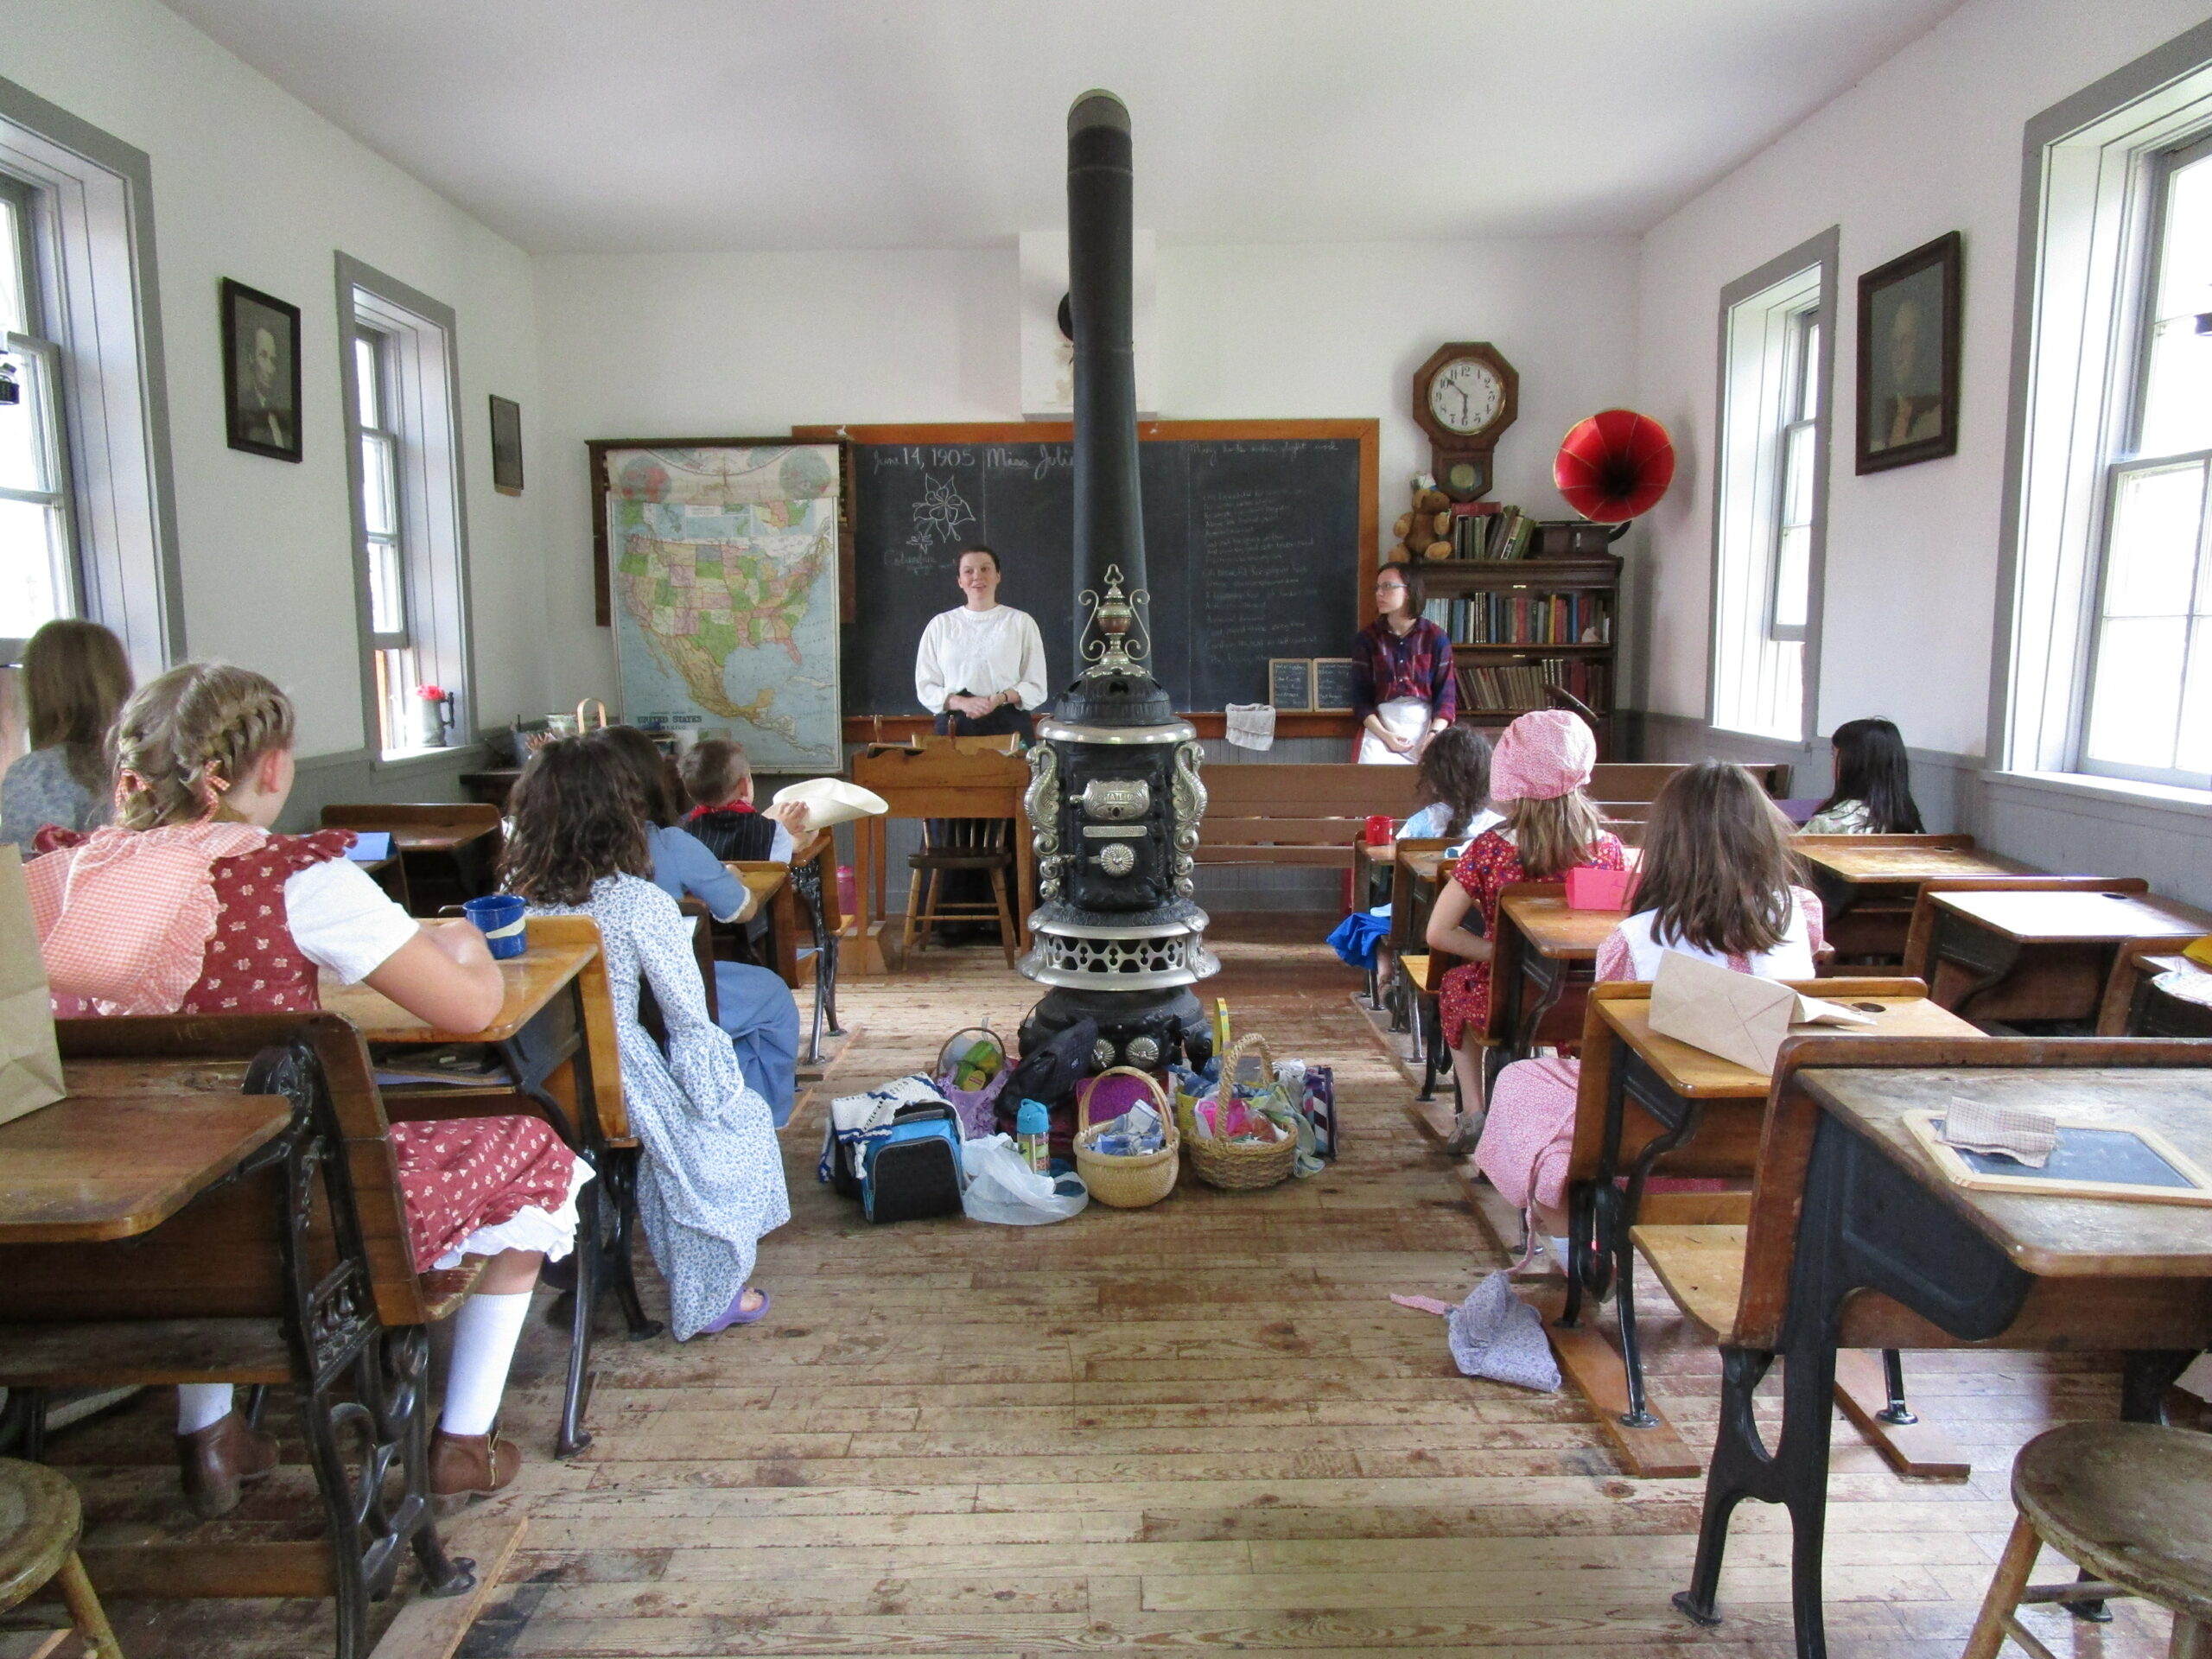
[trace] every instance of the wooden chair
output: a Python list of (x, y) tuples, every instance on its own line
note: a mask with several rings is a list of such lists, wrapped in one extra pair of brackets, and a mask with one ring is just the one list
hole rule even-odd
[[(395, 853), (402, 862), (412, 914), (436, 916), (441, 907), (493, 892), (501, 849), (501, 816), (499, 807), (479, 803), (378, 804), (327, 804), (321, 815), (321, 827), (391, 832)], [(406, 843), (418, 838), (431, 844), (416, 846)]]
[[(1009, 897), (1009, 875), (1014, 862), (1007, 819), (952, 819), (927, 821), (923, 850), (908, 855), (911, 874), (904, 932), (904, 947), (910, 958), (939, 922), (995, 920), (1007, 966), (1014, 967), (1018, 938)], [(987, 874), (993, 896), (991, 902), (945, 899), (942, 895), (945, 874), (961, 870)]]
[[(2169, 1653), (2179, 1659), (2212, 1656), (2212, 1570), (2201, 1543), (2212, 1531), (2212, 1439), (2200, 1433), (2143, 1423), (2075, 1422), (2047, 1431), (2022, 1447), (2014, 1462), (2011, 1489), (2018, 1514), (1963, 1654), (1963, 1659), (1995, 1659), (2007, 1635), (2032, 1655), (2050, 1651), (2018, 1621), (2017, 1608), (2029, 1603), (2069, 1605), (2134, 1595), (2155, 1601), (2175, 1614)], [(2071, 1583), (2030, 1587), (2027, 1581), (2045, 1543), (2075, 1562), (2083, 1575)]]
[(75, 1630), (92, 1659), (123, 1659), (122, 1651), (77, 1551), (82, 1529), (81, 1503), (67, 1478), (37, 1464), (0, 1459), (0, 1611), (16, 1605), (50, 1581), (56, 1581)]
[[(2037, 1004), (2005, 997), (1990, 1002), (1973, 995), (1970, 976), (1957, 967), (1936, 962), (1936, 896), (1947, 893), (2005, 891), (2065, 891), (2145, 893), (2150, 889), (2145, 879), (2074, 875), (2018, 874), (1931, 880), (1920, 883), (1906, 939), (1903, 972), (1929, 983), (1930, 999), (1956, 1012), (1968, 999), (1981, 1003), (1973, 1018), (1991, 1020), (2038, 1018)], [(2100, 949), (2089, 947), (2056, 952), (2044, 973), (2046, 990), (2096, 1003), (2101, 998), (2110, 974)]]
[(458, 1310), (484, 1268), (480, 1259), (447, 1273), (417, 1274), (413, 1267), (396, 1162), (365, 1047), (357, 1030), (334, 1014), (63, 1020), (56, 1027), (65, 1063), (112, 1072), (156, 1072), (163, 1090), (283, 1095), (294, 1104), (290, 1124), (241, 1168), (150, 1231), (108, 1243), (21, 1244), (0, 1248), (0, 1387), (37, 1391), (60, 1387), (227, 1382), (294, 1388), (328, 1525), (327, 1561), (296, 1545), (152, 1544), (84, 1551), (92, 1578), (110, 1595), (330, 1596), (337, 1601), (337, 1659), (361, 1659), (369, 1600), (390, 1592), (404, 1548), (413, 1548), (430, 1595), (454, 1595), (474, 1586), (469, 1563), (448, 1560), (437, 1535), (428, 1489), (428, 1325)]

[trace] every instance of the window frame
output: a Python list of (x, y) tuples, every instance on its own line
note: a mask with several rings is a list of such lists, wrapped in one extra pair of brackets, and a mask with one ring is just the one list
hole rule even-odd
[[(404, 767), (448, 757), (474, 741), (475, 700), (464, 448), (454, 314), (451, 308), (340, 251), (335, 258), (340, 369), (354, 568), (364, 746), (372, 768)], [(356, 338), (365, 332), (381, 338), (378, 363), (385, 377), (379, 415), (394, 445), (395, 501), (405, 631), (404, 643), (375, 632), (369, 532), (364, 498), (365, 461)], [(417, 674), (454, 696), (453, 740), (439, 748), (417, 747), (409, 742), (411, 682)]]
[[(1790, 313), (1786, 404), (1798, 412), (1786, 418), (1777, 434), (1774, 486), (1777, 498), (1772, 511), (1773, 544), (1768, 556), (1765, 637), (1783, 643), (1805, 641), (1811, 617), (1811, 573), (1808, 562), (1807, 575), (1806, 620), (1794, 624), (1779, 621), (1783, 567), (1782, 542), (1790, 528), (1789, 512), (1792, 438), (1800, 430), (1809, 432), (1811, 442), (1817, 447), (1820, 435), (1816, 358), (1821, 325), (1818, 302)], [(1804, 524), (1809, 543), (1813, 518), (1818, 514), (1819, 484), (1815, 480), (1815, 512)]]
[(2147, 378), (2139, 372), (2154, 320), (2146, 265), (2164, 211), (2164, 157), (2212, 137), (2212, 22), (2199, 25), (2033, 118), (2024, 129), (2011, 386), (1987, 744), (1992, 772), (2101, 796), (2115, 787), (2172, 804), (2212, 804), (2212, 789), (2147, 779), (2139, 769), (2084, 764), (2093, 670), (2106, 588), (2115, 471), (2139, 431)]
[[(1834, 225), (1723, 287), (1719, 303), (1706, 714), (1707, 728), (1800, 746), (1809, 744), (1817, 728), (1820, 656), (1834, 419), (1840, 229)], [(1777, 638), (1774, 620), (1783, 473), (1784, 390), (1792, 369), (1809, 370), (1814, 430), (1805, 622)], [(1757, 656), (1796, 647), (1800, 684), (1794, 722), (1785, 730), (1748, 723), (1751, 696), (1724, 709), (1724, 682), (1751, 677), (1741, 661), (1724, 674), (1723, 652)], [(1768, 386), (1765, 355), (1757, 365), (1735, 360), (1738, 331), (1771, 330), (1786, 328), (1780, 384)], [(1757, 384), (1758, 425), (1749, 436), (1733, 424), (1746, 382)], [(1812, 329), (1818, 334), (1798, 361), (1791, 356)], [(1748, 466), (1753, 476), (1739, 486), (1738, 474)], [(1740, 618), (1740, 638), (1727, 631)]]

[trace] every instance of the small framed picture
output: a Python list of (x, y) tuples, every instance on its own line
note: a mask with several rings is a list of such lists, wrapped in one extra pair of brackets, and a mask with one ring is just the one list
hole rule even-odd
[(1313, 664), (1313, 675), (1314, 712), (1328, 714), (1349, 714), (1353, 709), (1353, 663), (1351, 658), (1315, 658)]
[(1961, 234), (1954, 231), (1860, 276), (1858, 290), (1856, 473), (1862, 474), (1955, 454), (1957, 449), (1962, 246)]
[(227, 441), (230, 448), (296, 463), (302, 460), (300, 341), (301, 314), (299, 308), (226, 277), (219, 283)]
[(493, 487), (499, 493), (519, 497), (524, 492), (524, 464), (519, 403), (494, 394), (489, 397), (492, 462)]
[(1273, 658), (1268, 660), (1268, 702), (1277, 712), (1311, 712), (1313, 705), (1313, 664), (1312, 659)]

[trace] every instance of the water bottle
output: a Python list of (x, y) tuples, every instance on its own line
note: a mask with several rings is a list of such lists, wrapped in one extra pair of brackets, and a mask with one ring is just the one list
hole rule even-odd
[(1050, 1160), (1049, 1141), (1050, 1120), (1048, 1109), (1043, 1103), (1026, 1098), (1020, 1102), (1017, 1116), (1017, 1151), (1029, 1167), (1037, 1173), (1048, 1173)]

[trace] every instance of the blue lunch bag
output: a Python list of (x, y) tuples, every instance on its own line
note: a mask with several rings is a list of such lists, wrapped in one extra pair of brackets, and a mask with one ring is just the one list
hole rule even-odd
[(893, 1124), (867, 1142), (861, 1161), (861, 1198), (866, 1219), (878, 1224), (960, 1212), (962, 1125), (952, 1107), (918, 1102), (899, 1108)]

